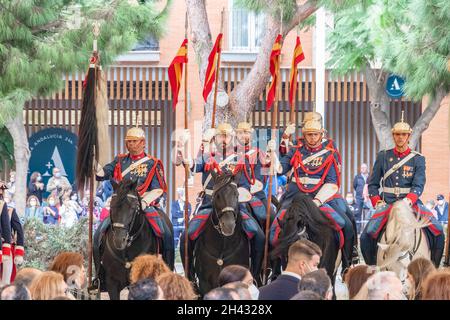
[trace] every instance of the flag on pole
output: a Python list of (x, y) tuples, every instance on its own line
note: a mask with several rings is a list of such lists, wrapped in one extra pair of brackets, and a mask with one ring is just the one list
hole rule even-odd
[(276, 39), (271, 51), (270, 60), (270, 72), (272, 76), (272, 81), (270, 84), (267, 96), (267, 103), (266, 110), (269, 112), (271, 108), (275, 99), (275, 95), (277, 88), (278, 76), (278, 72), (279, 66), (278, 68), (279, 61), (278, 57), (279, 57), (281, 53), (282, 43), (282, 36), (283, 35), (279, 34)]
[(223, 34), (219, 33), (213, 48), (209, 56), (207, 69), (205, 75), (205, 79), (203, 91), (203, 96), (206, 103), (207, 101), (208, 96), (212, 89), (213, 85), (215, 81), (218, 56), (221, 50), (221, 42)]
[(292, 110), (294, 107), (294, 96), (297, 89), (297, 74), (298, 72), (297, 67), (298, 63), (299, 63), (305, 59), (304, 52), (303, 52), (299, 36), (297, 36), (296, 41), (296, 43), (293, 56), (291, 69), (290, 74), (290, 81), (289, 98), (289, 102)]
[(178, 96), (181, 85), (182, 76), (183, 70), (183, 64), (188, 62), (187, 53), (187, 42), (189, 41), (185, 38), (179, 49), (176, 55), (172, 61), (168, 68), (169, 83), (172, 91), (172, 97), (173, 109), (175, 110), (178, 100)]

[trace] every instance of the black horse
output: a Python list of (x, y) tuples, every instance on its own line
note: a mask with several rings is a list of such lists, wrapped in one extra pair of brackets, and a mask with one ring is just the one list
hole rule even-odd
[[(129, 284), (129, 274), (132, 261), (138, 256), (146, 253), (155, 254), (164, 253), (162, 240), (156, 236), (141, 207), (141, 198), (136, 190), (137, 185), (137, 181), (124, 180), (120, 184), (112, 183), (114, 192), (112, 196), (111, 203), (110, 216), (111, 224), (103, 235), (97, 232), (94, 241), (94, 259), (96, 270), (99, 270), (98, 275), (100, 282), (101, 291), (107, 291), (111, 300), (118, 300), (120, 295), (120, 291)], [(167, 257), (163, 254), (163, 259), (169, 266), (173, 270), (174, 263), (173, 258)], [(173, 228), (171, 223), (167, 216), (163, 212), (159, 212), (160, 216), (164, 219), (173, 233)], [(103, 237), (105, 241), (100, 241), (99, 237)], [(104, 244), (100, 247), (100, 243)]]
[(334, 284), (338, 264), (338, 258), (340, 251), (336, 238), (333, 223), (325, 215), (314, 203), (308, 195), (298, 193), (292, 200), (287, 209), (283, 220), (278, 220), (281, 229), (277, 246), (271, 250), (271, 262), (274, 273), (272, 277), (276, 277), (280, 269), (280, 264), (284, 268), (287, 263), (287, 252), (290, 245), (300, 239), (307, 239), (317, 244), (322, 249), (322, 256), (320, 261), (319, 268), (325, 268), (333, 284)]
[(220, 272), (225, 266), (236, 264), (250, 268), (254, 274), (259, 274), (260, 264), (252, 262), (250, 267), (250, 244), (248, 239), (242, 226), (242, 219), (239, 209), (239, 195), (237, 185), (240, 176), (234, 176), (229, 173), (218, 175), (213, 171), (212, 175), (214, 183), (212, 198), (212, 204), (213, 208), (211, 213), (202, 232), (196, 241), (193, 249), (189, 255), (189, 280), (197, 284), (199, 292), (202, 296), (212, 289), (218, 286), (217, 280)]

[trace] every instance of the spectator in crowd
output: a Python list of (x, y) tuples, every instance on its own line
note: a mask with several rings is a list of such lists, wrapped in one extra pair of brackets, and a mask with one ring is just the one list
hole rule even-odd
[(44, 214), (43, 222), (46, 224), (54, 224), (52, 225), (58, 224), (60, 218), (59, 209), (59, 201), (57, 197), (53, 195), (51, 195), (47, 198), (48, 206), (43, 207), (43, 216)]
[(0, 298), (0, 300), (31, 300), (31, 294), (27, 287), (21, 284), (9, 284), (11, 285), (7, 285), (1, 289)]
[(33, 195), (31, 195), (27, 200), (27, 204), (25, 210), (25, 217), (24, 215), (25, 220), (31, 219), (31, 218), (39, 220), (41, 222), (43, 222), (44, 212), (43, 214), (43, 209), (40, 204), (40, 202), (37, 196)]
[(355, 298), (355, 297), (361, 289), (363, 285), (368, 279), (371, 276), (376, 273), (376, 268), (372, 266), (362, 265), (356, 265), (358, 266), (351, 267), (345, 275), (344, 282), (348, 290), (349, 299), (351, 300)]
[(239, 296), (239, 300), (255, 300), (257, 299), (253, 299), (250, 293), (248, 285), (244, 284), (243, 282), (237, 281), (235, 282), (231, 282), (226, 284), (221, 288), (228, 288), (233, 290), (237, 292)]
[(74, 296), (76, 298), (82, 300), (86, 299), (87, 294), (84, 290), (87, 285), (87, 279), (85, 270), (84, 265), (84, 260), (83, 256), (79, 253), (71, 252), (62, 252), (56, 256), (50, 266), (49, 271), (53, 271), (62, 274), (67, 285), (70, 291)]
[(31, 284), (30, 288), (31, 296), (33, 300), (50, 300), (56, 297), (68, 295), (71, 296), (68, 290), (67, 284), (65, 282), (62, 274), (52, 271), (46, 271), (41, 274), (35, 278)]
[(105, 180), (100, 183), (98, 188), (97, 191), (97, 196), (101, 198), (103, 203), (107, 201), (106, 200), (112, 196), (113, 192), (113, 188), (111, 183), (110, 180)]
[(11, 171), (10, 174), (10, 179), (8, 183), (7, 182), (8, 191), (11, 197), (11, 199), (14, 199), (14, 197), (16, 190), (16, 173), (15, 171)]
[(358, 212), (358, 208), (355, 202), (353, 194), (354, 193), (348, 192), (345, 198), (348, 206), (352, 213), (355, 218), (357, 229), (358, 234), (359, 234), (361, 229), (362, 223), (362, 217), (360, 216), (358, 220), (357, 218)]
[(317, 270), (322, 254), (321, 249), (314, 243), (308, 240), (303, 239), (297, 241), (290, 246), (288, 252), (288, 263), (286, 268), (278, 278), (269, 284), (260, 288), (259, 300), (288, 300), (298, 293), (298, 284), (302, 276), (310, 272)]
[(141, 255), (137, 257), (133, 260), (130, 272), (130, 282), (134, 283), (142, 279), (149, 278), (156, 279), (160, 275), (167, 272), (171, 272), (169, 268), (162, 259), (154, 255), (145, 254), (147, 255)]
[(100, 222), (102, 222), (109, 216), (110, 212), (111, 197), (110, 197), (105, 200), (105, 205), (102, 209), (100, 215)]
[(302, 291), (301, 291), (292, 297), (290, 300), (323, 300), (323, 298), (317, 293), (313, 291), (309, 290), (304, 290)]
[(300, 281), (298, 287), (298, 292), (309, 290), (315, 292), (320, 295), (321, 298), (325, 300), (331, 300), (333, 295), (331, 281), (329, 277), (324, 269), (320, 269), (315, 271), (305, 274)]
[(222, 269), (219, 275), (218, 280), (218, 284), (220, 287), (225, 285), (229, 283), (236, 282), (238, 281), (243, 283), (247, 286), (253, 300), (258, 300), (259, 294), (259, 289), (256, 287), (254, 279), (250, 271), (246, 268), (242, 266), (236, 265), (229, 265)]
[(154, 279), (150, 278), (145, 278), (133, 283), (129, 287), (128, 300), (164, 300), (164, 294), (161, 288)]
[(406, 292), (407, 297), (411, 300), (421, 300), (423, 283), (427, 276), (432, 272), (436, 270), (433, 263), (429, 259), (421, 258), (417, 258), (412, 261), (408, 266), (407, 271), (408, 271), (407, 278), (405, 282)]
[(16, 206), (11, 193), (7, 190), (4, 191), (3, 200), (6, 204), (8, 208), (14, 208), (14, 210)]
[(362, 217), (362, 213), (364, 206), (365, 201), (364, 194), (364, 188), (367, 184), (367, 181), (369, 176), (369, 172), (367, 164), (363, 163), (360, 167), (360, 173), (355, 176), (353, 183), (353, 188), (355, 192), (355, 208), (356, 206), (355, 218), (357, 225), (361, 224)]
[(61, 175), (61, 172), (59, 168), (55, 167), (54, 167), (52, 171), (53, 176), (49, 179), (47, 184), (46, 191), (50, 193), (56, 192), (57, 196), (57, 197), (61, 197), (67, 192), (71, 192), (72, 188), (70, 183), (67, 178)]
[(450, 269), (440, 269), (442, 270), (437, 270), (430, 273), (426, 278), (423, 285), (422, 300), (450, 300)]
[(367, 287), (367, 300), (407, 300), (403, 293), (403, 289), (402, 284), (400, 280), (394, 272), (388, 271), (381, 271), (383, 272), (378, 272), (371, 276), (366, 283)]
[(40, 203), (42, 203), (44, 190), (44, 184), (42, 181), (42, 175), (38, 172), (33, 172), (30, 178), (30, 181), (28, 185), (28, 196), (32, 196), (33, 195), (37, 197)]
[(213, 289), (206, 294), (204, 295), (203, 300), (240, 300), (239, 294), (234, 289), (220, 287), (218, 288)]
[(23, 285), (30, 289), (31, 284), (35, 278), (41, 274), (42, 274), (42, 271), (38, 269), (32, 268), (23, 268), (18, 271), (18, 272), (15, 277), (14, 282), (15, 285)]
[(157, 283), (161, 288), (164, 294), (165, 300), (195, 300), (197, 297), (192, 286), (191, 282), (185, 277), (175, 273), (171, 272), (167, 272), (160, 275), (156, 278)]
[[(178, 199), (172, 202), (171, 207), (172, 223), (174, 230), (175, 246), (178, 246), (180, 235), (183, 232), (184, 228), (185, 194), (184, 188), (177, 188)], [(188, 216), (190, 217), (192, 210), (191, 205), (192, 204), (188, 203)]]
[(73, 191), (70, 197), (71, 198), (65, 198), (61, 207), (60, 208), (59, 213), (61, 218), (60, 222), (63, 227), (71, 228), (78, 220), (78, 218), (83, 210), (80, 206), (77, 201), (77, 194)]
[(425, 207), (431, 212), (436, 219), (438, 219), (437, 211), (435, 209), (435, 204), (434, 200), (430, 200), (425, 203)]
[(284, 187), (282, 186), (278, 186), (277, 190), (276, 197), (278, 200), (279, 201), (280, 201), (282, 196), (285, 192)]
[(448, 220), (448, 214), (449, 206), (448, 202), (446, 202), (444, 197), (442, 194), (438, 194), (436, 199), (437, 201), (437, 203), (434, 209), (436, 210), (438, 220), (442, 223), (446, 223)]

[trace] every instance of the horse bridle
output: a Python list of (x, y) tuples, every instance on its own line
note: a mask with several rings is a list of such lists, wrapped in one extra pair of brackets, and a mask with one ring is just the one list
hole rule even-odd
[[(216, 225), (213, 220), (212, 215), (210, 216), (211, 222), (213, 226), (221, 235), (225, 236), (222, 230), (220, 223), (220, 219), (216, 209), (213, 206), (213, 213), (217, 219), (218, 220), (218, 224)], [(229, 212), (233, 212), (235, 219), (237, 219), (237, 214), (235, 208), (231, 207), (225, 207), (220, 210), (221, 213)], [(214, 200), (216, 192), (228, 185), (228, 183), (224, 183), (224, 184), (220, 186), (215, 190), (213, 190), (212, 199), (212, 203), (214, 203)], [(229, 183), (237, 188), (237, 184), (235, 182), (231, 182)]]
[[(144, 224), (141, 224), (141, 225), (137, 231), (131, 236), (130, 235), (131, 228), (132, 228), (135, 222), (136, 218), (142, 211), (142, 206), (139, 204), (132, 213), (132, 219), (129, 225), (127, 226), (121, 223), (111, 223), (113, 236), (115, 236), (115, 230), (118, 229), (122, 229), (126, 230), (126, 247), (130, 247), (132, 243), (140, 232), (143, 227)], [(139, 198), (138, 196), (130, 194), (127, 194), (127, 197), (130, 198), (137, 199), (140, 204)], [(122, 249), (117, 248), (114, 242), (114, 247), (117, 251)], [(116, 195), (114, 194), (111, 196), (113, 197)]]

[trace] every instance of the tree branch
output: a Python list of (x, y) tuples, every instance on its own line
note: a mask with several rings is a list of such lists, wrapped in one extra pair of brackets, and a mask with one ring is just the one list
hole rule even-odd
[(410, 141), (410, 145), (411, 149), (415, 149), (417, 146), (423, 132), (428, 128), (430, 123), (440, 108), (442, 101), (448, 93), (444, 89), (441, 85), (437, 91), (436, 95), (428, 104), (426, 109), (422, 113), (418, 120), (416, 122), (413, 128), (413, 132)]

